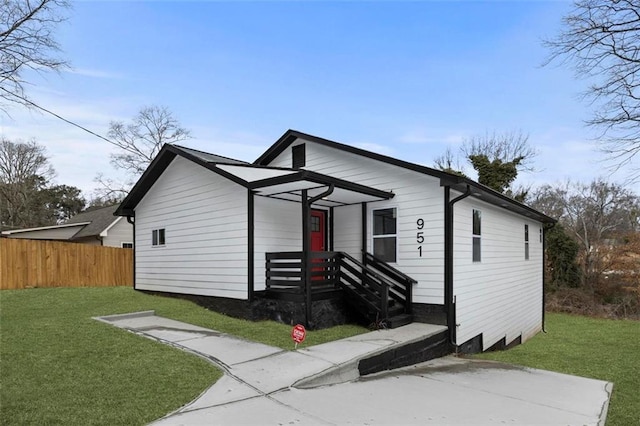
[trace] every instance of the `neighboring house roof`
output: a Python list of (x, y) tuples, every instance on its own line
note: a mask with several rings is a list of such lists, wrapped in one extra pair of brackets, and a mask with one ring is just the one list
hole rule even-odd
[(79, 213), (66, 222), (66, 224), (70, 224), (82, 222), (90, 222), (71, 238), (71, 240), (94, 236), (101, 236), (101, 233), (111, 227), (118, 218), (114, 218), (114, 213), (118, 206), (119, 205), (113, 205), (111, 206), (92, 209)]
[(120, 220), (120, 217), (114, 219), (114, 213), (118, 205), (114, 205), (105, 207), (89, 209), (76, 215), (63, 224), (41, 227), (24, 229), (20, 229), (2, 232), (3, 235), (9, 235), (37, 231), (44, 231), (65, 228), (78, 227), (78, 231), (69, 238), (71, 241), (83, 238), (95, 236), (106, 236), (104, 233)]
[(18, 229), (3, 231), (2, 234), (5, 235), (9, 235), (22, 233), (29, 232), (40, 231), (44, 231), (54, 229), (66, 228), (73, 227), (81, 227), (89, 224), (91, 222), (78, 222), (76, 223), (68, 223), (57, 225), (45, 226), (41, 227), (29, 228)]
[[(122, 216), (133, 216), (135, 207), (176, 156), (181, 156), (249, 189), (263, 188), (267, 185), (277, 185), (285, 180), (289, 183), (298, 182), (297, 188), (303, 188), (301, 182), (311, 182), (334, 185), (343, 190), (384, 199), (392, 197), (382, 191), (338, 179), (311, 171), (268, 167), (267, 165), (295, 141), (301, 139), (383, 162), (438, 178), (442, 186), (447, 186), (460, 192), (467, 192), (474, 197), (544, 223), (555, 223), (554, 219), (468, 178), (379, 154), (293, 130), (289, 130), (252, 164), (176, 145), (165, 145), (124, 200), (116, 210), (114, 214)], [(262, 170), (267, 174), (267, 170), (282, 170), (289, 174), (285, 177), (276, 176), (258, 181), (252, 181), (244, 174), (220, 165), (233, 165)]]

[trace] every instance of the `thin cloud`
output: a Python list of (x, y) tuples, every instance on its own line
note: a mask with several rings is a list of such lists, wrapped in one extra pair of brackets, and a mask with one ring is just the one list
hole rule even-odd
[(109, 71), (101, 70), (86, 68), (70, 68), (63, 71), (65, 72), (71, 74), (93, 78), (104, 79), (123, 79), (125, 78), (124, 74)]

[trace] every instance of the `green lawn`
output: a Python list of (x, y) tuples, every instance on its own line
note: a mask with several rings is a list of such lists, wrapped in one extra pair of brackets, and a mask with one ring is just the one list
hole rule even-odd
[(475, 357), (522, 365), (613, 382), (614, 388), (607, 419), (607, 426), (640, 425), (640, 322), (628, 320), (613, 320), (599, 319), (563, 314), (548, 314), (546, 325), (547, 334), (541, 333), (524, 344), (507, 351), (477, 355)]
[[(174, 410), (195, 398), (221, 376), (221, 372), (209, 363), (195, 356), (94, 320), (90, 317), (154, 309), (159, 315), (211, 328), (288, 349), (294, 348), (290, 336), (291, 326), (271, 322), (251, 323), (216, 314), (187, 301), (142, 294), (125, 287), (105, 288), (5, 290), (0, 292), (0, 424), (130, 425), (145, 424)], [(303, 347), (365, 332), (363, 327), (343, 326), (309, 333)]]

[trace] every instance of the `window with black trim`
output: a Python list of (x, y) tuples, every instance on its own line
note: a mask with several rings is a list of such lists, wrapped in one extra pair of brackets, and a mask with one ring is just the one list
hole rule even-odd
[(292, 147), (292, 168), (297, 169), (306, 166), (306, 153), (305, 144), (300, 144)]
[(122, 242), (121, 245), (122, 249), (123, 248), (133, 249), (133, 243), (129, 242)]
[(397, 208), (386, 208), (372, 211), (373, 217), (373, 255), (385, 262), (397, 262)]
[(528, 224), (525, 224), (524, 227), (524, 232), (525, 252), (525, 260), (529, 260), (529, 228)]
[(472, 231), (472, 256), (473, 262), (481, 262), (481, 211), (474, 209), (472, 215), (473, 215), (472, 222), (473, 220)]
[(158, 229), (152, 230), (152, 246), (164, 246), (165, 244), (165, 228), (160, 228), (162, 229)]

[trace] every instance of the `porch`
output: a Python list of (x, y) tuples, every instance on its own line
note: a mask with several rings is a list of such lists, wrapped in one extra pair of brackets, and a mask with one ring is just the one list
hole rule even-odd
[(315, 301), (343, 298), (350, 307), (377, 328), (392, 328), (401, 326), (412, 322), (412, 288), (416, 281), (369, 253), (364, 252), (363, 263), (346, 253), (337, 251), (301, 252), (276, 252), (266, 253), (265, 276), (265, 290), (260, 294), (267, 298), (304, 304), (307, 323), (313, 316), (312, 310)]

